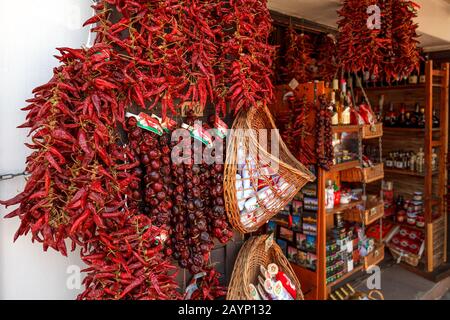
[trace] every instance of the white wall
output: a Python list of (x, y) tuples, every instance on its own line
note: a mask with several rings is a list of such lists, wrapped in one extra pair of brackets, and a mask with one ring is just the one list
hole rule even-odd
[[(31, 97), (31, 92), (36, 86), (46, 83), (51, 77), (53, 68), (59, 63), (52, 55), (57, 54), (56, 47), (79, 47), (87, 42), (88, 28), (81, 29), (81, 25), (92, 13), (91, 0), (28, 0), (12, 1), (0, 0), (0, 26), (2, 42), (0, 46), (0, 175), (8, 173), (23, 172), (25, 165), (25, 159), (29, 152), (23, 144), (26, 140), (27, 131), (16, 129), (16, 125), (23, 124), (26, 113), (19, 110), (25, 105), (25, 100)], [(74, 299), (81, 290), (69, 290), (66, 285), (68, 265), (82, 265), (78, 253), (71, 253), (68, 259), (53, 251), (44, 253), (40, 244), (32, 244), (29, 237), (19, 239), (16, 243), (12, 243), (13, 237), (19, 225), (19, 219), (5, 220), (1, 218), (11, 210), (0, 207), (0, 299)], [(16, 178), (8, 181), (0, 181), (0, 199), (8, 199), (23, 189), (24, 178)]]

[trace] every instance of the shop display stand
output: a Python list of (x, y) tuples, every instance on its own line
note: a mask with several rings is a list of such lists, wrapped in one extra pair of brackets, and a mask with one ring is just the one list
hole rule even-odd
[[(424, 195), (425, 238), (426, 244), (422, 263), (417, 268), (401, 263), (409, 269), (429, 279), (433, 271), (441, 264), (447, 261), (447, 215), (445, 202), (447, 179), (446, 160), (448, 152), (448, 115), (449, 93), (449, 63), (444, 64), (440, 70), (433, 68), (433, 61), (426, 61), (426, 79), (425, 84), (410, 85), (395, 87), (377, 87), (365, 88), (371, 102), (377, 101), (379, 95), (384, 94), (388, 102), (411, 104), (420, 103), (425, 106), (425, 128), (385, 128), (383, 143), (384, 155), (393, 150), (404, 148), (423, 148), (425, 155), (424, 173), (419, 173), (406, 170), (390, 169), (385, 170), (385, 180), (394, 181), (395, 196), (402, 195), (411, 197), (414, 191), (423, 191)], [(432, 149), (438, 150), (437, 171), (432, 171)], [(439, 112), (440, 128), (433, 128), (433, 110)]]
[[(333, 227), (335, 212), (353, 211), (358, 206), (364, 205), (364, 201), (356, 201), (346, 205), (339, 205), (336, 209), (326, 210), (325, 205), (325, 190), (327, 181), (331, 179), (340, 184), (341, 172), (348, 170), (361, 170), (361, 180), (357, 182), (362, 184), (364, 196), (366, 193), (366, 184), (382, 181), (383, 173), (372, 179), (364, 179), (365, 175), (362, 166), (362, 149), (363, 141), (370, 139), (378, 139), (381, 143), (382, 131), (382, 125), (371, 126), (361, 126), (353, 125), (333, 127), (333, 133), (349, 132), (358, 135), (358, 159), (332, 166), (328, 172), (322, 169), (317, 169), (317, 196), (318, 200), (317, 221), (317, 238), (316, 249), (317, 259), (316, 272), (292, 263), (291, 264), (302, 285), (305, 299), (317, 299), (324, 300), (328, 298), (331, 291), (338, 288), (358, 273), (382, 260), (384, 256), (384, 248), (381, 244), (381, 236), (377, 247), (360, 265), (355, 266), (353, 270), (335, 281), (327, 285), (326, 244), (328, 231)], [(287, 91), (292, 91), (299, 97), (304, 97), (309, 101), (315, 101), (320, 94), (331, 94), (331, 90), (325, 87), (324, 82), (315, 82), (301, 85), (294, 90), (286, 86), (279, 86), (276, 91), (277, 99), (277, 104), (272, 106), (271, 110), (276, 117), (283, 117), (288, 111), (283, 102), (283, 98)], [(359, 222), (365, 225), (367, 220), (369, 225), (381, 221), (383, 214), (383, 205), (381, 211), (377, 211), (375, 215), (368, 218), (364, 214), (370, 213), (370, 208), (359, 212), (359, 218), (354, 218), (350, 220)], [(312, 114), (311, 119), (316, 118)]]
[[(349, 133), (353, 132), (358, 134), (358, 144), (359, 160), (333, 166), (329, 171), (319, 169), (318, 186), (319, 193), (318, 234), (319, 249), (318, 256), (318, 299), (328, 299), (331, 292), (336, 289), (342, 284), (354, 275), (375, 265), (382, 261), (384, 257), (384, 244), (382, 243), (381, 226), (382, 218), (384, 213), (383, 206), (375, 206), (369, 209), (365, 206), (367, 195), (366, 187), (368, 183), (378, 182), (383, 179), (383, 174), (378, 174), (377, 177), (372, 179), (364, 174), (364, 170), (362, 162), (363, 146), (364, 141), (370, 139), (379, 139), (379, 144), (381, 144), (382, 130), (379, 126), (375, 127), (350, 125), (348, 126), (337, 126), (333, 128), (333, 132), (345, 132)], [(363, 262), (352, 270), (333, 282), (327, 284), (326, 279), (326, 271), (327, 267), (326, 262), (327, 255), (326, 250), (326, 245), (327, 233), (334, 224), (333, 218), (334, 212), (345, 212), (354, 208), (363, 204), (366, 210), (358, 210), (360, 214), (354, 215), (351, 219), (345, 218), (345, 219), (360, 223), (364, 227), (376, 222), (380, 222), (380, 237), (376, 244), (376, 248), (368, 256), (363, 258)], [(362, 170), (360, 183), (362, 184), (363, 190), (363, 200), (354, 202), (349, 205), (342, 205), (332, 210), (325, 209), (325, 194), (326, 184), (328, 180), (333, 180), (339, 185), (344, 182), (341, 176), (343, 172), (349, 170)], [(363, 132), (378, 131), (376, 134), (366, 136)], [(370, 215), (373, 210), (375, 211), (371, 218), (366, 218), (366, 214)], [(381, 159), (381, 145), (380, 147), (380, 161)]]

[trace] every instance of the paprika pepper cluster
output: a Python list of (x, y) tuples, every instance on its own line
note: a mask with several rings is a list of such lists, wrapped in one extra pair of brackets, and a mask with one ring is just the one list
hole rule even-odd
[(79, 300), (132, 299), (149, 300), (161, 299), (168, 300), (180, 299), (181, 295), (177, 292), (178, 286), (176, 280), (176, 267), (170, 263), (164, 252), (164, 244), (161, 235), (161, 230), (153, 225), (149, 217), (141, 214), (133, 216), (127, 220), (124, 226), (116, 230), (101, 231), (87, 242), (86, 246), (81, 253), (82, 260), (89, 266), (84, 270), (87, 274), (83, 281), (86, 290), (78, 296)]
[(312, 42), (309, 36), (303, 33), (298, 34), (291, 24), (287, 30), (286, 38), (288, 39), (288, 47), (285, 55), (286, 67), (283, 68), (286, 75), (286, 81), (290, 81), (294, 78), (300, 83), (305, 83), (312, 80), (315, 77), (313, 69), (315, 62), (312, 57), (313, 49)]
[[(92, 30), (98, 34), (98, 41), (107, 41), (124, 52), (119, 55), (124, 64), (128, 97), (144, 108), (151, 108), (161, 105), (163, 119), (169, 110), (176, 115), (183, 105), (198, 106), (202, 109), (209, 103), (216, 106), (217, 110), (225, 114), (227, 106), (235, 113), (242, 108), (257, 107), (259, 103), (267, 103), (273, 97), (273, 87), (271, 82), (273, 47), (267, 43), (271, 28), (271, 20), (266, 0), (213, 0), (209, 1), (191, 0), (170, 0), (166, 1), (152, 0), (105, 0), (104, 4), (96, 6), (97, 15), (87, 23), (98, 23)], [(106, 4), (114, 6), (122, 17), (115, 23), (109, 19), (111, 11)], [(128, 36), (124, 38), (119, 35), (126, 31)]]
[(339, 61), (337, 53), (337, 44), (334, 35), (327, 34), (321, 36), (316, 50), (317, 54), (317, 59), (316, 63), (317, 67), (317, 77), (322, 80), (326, 82), (330, 82), (337, 77), (337, 74), (339, 66)]
[(307, 139), (315, 134), (314, 126), (309, 125), (306, 117), (316, 109), (313, 103), (308, 102), (305, 97), (299, 98), (295, 96), (289, 97), (290, 116), (284, 129), (282, 132), (282, 137), (289, 149), (293, 154), (302, 164), (307, 165), (315, 164), (317, 160), (315, 151)]
[[(220, 164), (207, 164), (204, 160), (200, 163), (196, 163), (191, 143), (184, 147), (178, 143), (173, 142), (179, 147), (190, 150), (187, 161), (172, 164), (173, 197), (172, 222), (170, 245), (172, 245), (173, 257), (182, 268), (187, 268), (192, 275), (202, 272), (212, 272), (209, 261), (211, 251), (214, 247), (214, 238), (225, 244), (232, 238), (233, 234), (226, 218), (224, 203), (223, 176), (224, 166)], [(189, 116), (186, 121), (189, 126), (196, 126), (194, 117)], [(202, 144), (202, 154), (205, 147)]]
[(123, 224), (127, 214), (119, 210), (124, 204), (125, 186), (134, 179), (132, 175), (126, 172), (127, 166), (123, 157), (125, 153), (117, 144), (118, 136), (115, 128), (117, 123), (124, 122), (124, 111), (127, 100), (119, 97), (118, 90), (123, 74), (116, 66), (111, 47), (99, 43), (89, 50), (59, 49), (62, 55), (58, 57), (62, 65), (54, 70), (53, 78), (46, 84), (33, 90), (34, 96), (23, 110), (28, 111), (27, 122), (19, 127), (30, 128), (31, 142), (26, 144), (33, 152), (27, 159), (26, 170), (30, 175), (23, 192), (11, 200), (0, 202), (7, 206), (19, 204), (18, 208), (6, 217), (18, 216), (21, 220), (21, 224), (14, 239), (31, 232), (33, 240), (43, 243), (44, 250), (50, 247), (67, 255), (64, 239), (71, 238), (74, 246), (89, 238), (99, 229)]
[[(339, 31), (338, 52), (342, 69), (348, 72), (368, 72), (375, 77), (384, 76), (388, 82), (408, 76), (413, 70), (418, 70), (420, 61), (420, 54), (417, 47), (418, 41), (417, 24), (412, 20), (417, 17), (418, 4), (408, 0), (344, 0), (342, 6), (338, 13), (341, 18), (338, 22)], [(380, 16), (376, 18), (376, 10), (372, 15), (366, 12), (372, 6), (380, 9)], [(378, 26), (375, 22), (381, 22)]]

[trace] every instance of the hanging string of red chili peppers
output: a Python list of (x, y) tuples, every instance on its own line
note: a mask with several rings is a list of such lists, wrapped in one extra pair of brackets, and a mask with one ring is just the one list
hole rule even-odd
[(314, 164), (316, 160), (316, 157), (313, 149), (306, 139), (313, 134), (314, 128), (309, 128), (307, 121), (307, 117), (310, 112), (314, 110), (314, 105), (306, 100), (306, 98), (298, 99), (293, 96), (289, 98), (289, 102), (291, 113), (290, 119), (285, 131), (282, 133), (282, 137), (289, 149), (298, 160), (305, 165)]
[(30, 128), (31, 142), (27, 145), (33, 152), (27, 159), (26, 171), (32, 175), (27, 182), (24, 191), (11, 200), (0, 202), (7, 206), (19, 204), (19, 207), (6, 217), (18, 216), (21, 220), (21, 224), (14, 239), (31, 231), (33, 240), (43, 243), (44, 250), (50, 247), (66, 255), (64, 239), (71, 238), (74, 244), (91, 237), (98, 228), (123, 223), (126, 216), (125, 212), (113, 216), (105, 214), (104, 208), (120, 208), (124, 203), (124, 195), (127, 184), (133, 180), (133, 176), (126, 172), (127, 166), (123, 160), (123, 151), (116, 152), (118, 138), (115, 128), (116, 122), (123, 123), (126, 98), (119, 95), (118, 90), (122, 74), (116, 66), (116, 60), (109, 45), (99, 44), (88, 50), (59, 49), (61, 53), (60, 60), (62, 65), (54, 70), (54, 75), (50, 82), (33, 90), (35, 97), (29, 100), (29, 105), (22, 110), (28, 111), (27, 122), (19, 127)]
[(312, 67), (314, 63), (314, 59), (312, 59), (313, 47), (311, 44), (312, 42), (309, 36), (303, 33), (299, 34), (295, 31), (293, 27), (290, 25), (287, 31), (288, 47), (285, 57), (286, 65), (283, 70), (286, 75), (286, 81), (290, 81), (294, 78), (300, 83), (305, 83), (314, 79), (314, 74)]
[(145, 300), (153, 300), (157, 299), (166, 300), (180, 299), (181, 295), (177, 291), (178, 286), (176, 280), (176, 269), (167, 258), (164, 252), (164, 247), (161, 237), (161, 230), (153, 225), (150, 219), (144, 215), (138, 215), (130, 217), (122, 228), (115, 230), (101, 231), (94, 237), (88, 241), (86, 247), (81, 253), (82, 259), (89, 267), (84, 271), (88, 274), (83, 280), (86, 290), (78, 296), (78, 300), (114, 300), (121, 299), (134, 300), (138, 299)]
[(415, 70), (418, 71), (420, 63), (420, 52), (417, 47), (419, 43), (418, 39), (419, 35), (417, 34), (418, 24), (414, 22), (418, 14), (419, 5), (412, 1), (392, 1), (392, 15), (393, 19), (392, 28), (392, 35), (393, 39), (392, 43), (394, 55), (393, 71), (391, 73), (392, 77), (396, 76), (400, 78), (407, 76)]
[(333, 163), (334, 155), (332, 141), (332, 128), (331, 117), (330, 104), (325, 95), (321, 95), (318, 100), (319, 104), (317, 115), (316, 124), (316, 146), (317, 162), (319, 166), (326, 170), (329, 170)]
[(336, 79), (339, 64), (338, 60), (336, 39), (335, 39), (334, 35), (328, 34), (320, 37), (318, 46), (315, 51), (317, 52), (317, 63), (316, 61), (317, 69), (317, 78), (323, 81), (327, 82), (331, 82), (335, 77)]
[[(388, 81), (408, 76), (413, 71), (419, 68), (420, 56), (417, 46), (418, 42), (417, 25), (413, 21), (417, 16), (418, 5), (412, 1), (404, 0), (344, 0), (342, 6), (338, 13), (341, 18), (338, 22), (339, 32), (338, 51), (341, 67), (348, 72), (368, 72), (375, 77), (385, 76)], [(372, 22), (367, 10), (371, 6), (377, 6), (382, 14), (377, 19), (375, 10)], [(379, 21), (380, 25), (375, 24)]]

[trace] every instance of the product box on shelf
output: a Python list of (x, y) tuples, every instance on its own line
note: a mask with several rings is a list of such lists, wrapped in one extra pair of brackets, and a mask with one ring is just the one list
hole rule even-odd
[(292, 229), (295, 231), (301, 231), (302, 229), (302, 221), (300, 216), (292, 216)]
[(277, 243), (280, 247), (284, 254), (287, 255), (287, 249), (288, 245), (286, 241), (281, 239), (277, 239), (276, 241)]

